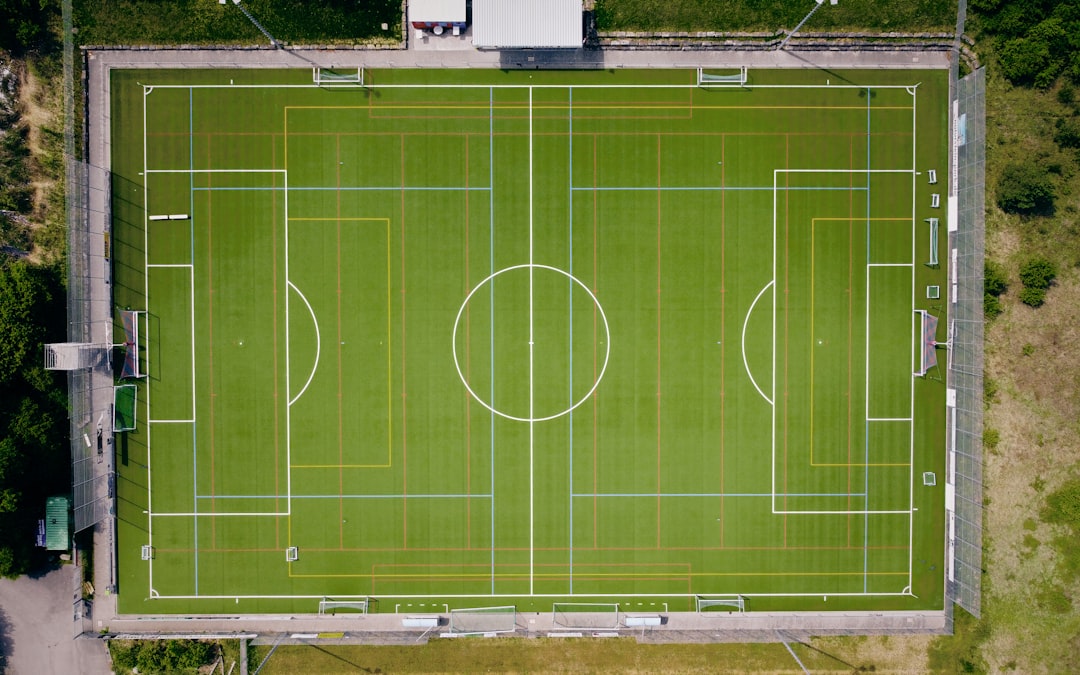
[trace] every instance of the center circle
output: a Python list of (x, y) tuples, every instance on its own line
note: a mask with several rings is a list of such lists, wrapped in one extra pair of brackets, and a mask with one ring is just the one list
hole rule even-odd
[[(542, 264), (521, 264), (500, 269), (477, 284), (464, 299), (455, 319), (452, 344), (454, 361), (459, 377), (471, 396), (487, 410), (506, 419), (524, 422), (541, 422), (567, 415), (591, 397), (602, 379), (610, 357), (610, 333), (605, 313), (595, 295), (583, 282), (562, 269)], [(578, 381), (591, 382), (591, 387), (578, 397), (573, 384), (574, 371), (583, 369), (588, 371)], [(585, 352), (591, 356), (584, 368), (580, 362), (574, 365), (575, 343), (580, 355), (581, 343), (587, 344)], [(551, 388), (551, 381), (564, 375), (567, 385)], [(475, 360), (473, 350), (478, 347), (485, 358)], [(573, 303), (574, 296), (583, 296), (577, 305)], [(478, 393), (487, 388), (489, 399)], [(564, 404), (552, 404), (561, 397)], [(539, 394), (540, 410), (535, 406)]]

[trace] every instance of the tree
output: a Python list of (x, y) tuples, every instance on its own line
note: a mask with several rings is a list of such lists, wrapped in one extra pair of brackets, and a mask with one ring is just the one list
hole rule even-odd
[(59, 292), (55, 271), (20, 260), (0, 264), (0, 385), (8, 384), (27, 365), (30, 354), (40, 355), (41, 346), (49, 333), (56, 334), (55, 317), (62, 314), (58, 300), (62, 296)]
[(997, 184), (997, 202), (1002, 211), (1025, 215), (1048, 215), (1053, 212), (1055, 194), (1052, 180), (1044, 167), (1030, 160), (1022, 163), (1006, 165)]

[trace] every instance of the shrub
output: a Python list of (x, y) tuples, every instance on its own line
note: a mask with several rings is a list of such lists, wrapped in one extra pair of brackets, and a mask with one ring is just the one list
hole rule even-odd
[(1020, 267), (1019, 274), (1022, 283), (1025, 287), (1045, 290), (1048, 289), (1056, 277), (1056, 268), (1053, 263), (1041, 257), (1031, 259)]
[(1003, 311), (1003, 306), (999, 298), (988, 293), (984, 295), (984, 314), (986, 319), (993, 319), (1000, 315)]
[(1075, 478), (1065, 482), (1056, 490), (1047, 496), (1045, 505), (1039, 515), (1045, 522), (1064, 525), (1080, 530), (1080, 479)]
[(1080, 123), (1074, 118), (1059, 118), (1055, 124), (1054, 140), (1061, 148), (1080, 148)]
[(1008, 285), (1006, 272), (1003, 266), (991, 261), (987, 261), (984, 266), (984, 292), (992, 296), (999, 296), (1006, 291)]
[(997, 184), (997, 203), (1005, 212), (1027, 215), (1044, 215), (1052, 212), (1054, 200), (1054, 187), (1046, 168), (1032, 161), (1018, 164), (1010, 164), (1005, 167)]
[(1020, 291), (1019, 298), (1021, 302), (1034, 308), (1038, 308), (1045, 303), (1046, 293), (1046, 289), (1026, 287)]

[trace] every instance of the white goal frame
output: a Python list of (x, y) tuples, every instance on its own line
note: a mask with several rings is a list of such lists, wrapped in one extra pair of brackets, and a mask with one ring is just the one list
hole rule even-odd
[[(457, 635), (473, 635), (507, 633), (511, 633), (517, 630), (517, 613), (515, 604), (505, 606), (450, 609), (449, 616), (448, 634)], [(494, 618), (490, 625), (479, 625), (486, 622), (481, 621), (474, 625), (470, 625), (466, 617)]]
[(747, 66), (740, 66), (737, 73), (723, 75), (705, 72), (705, 68), (698, 67), (697, 71), (697, 85), (701, 87), (745, 87), (748, 81), (748, 70)]
[(371, 599), (365, 596), (349, 599), (337, 599), (326, 597), (320, 599), (318, 613), (320, 615), (335, 615), (337, 610), (351, 610), (360, 614), (367, 615)]
[[(553, 625), (566, 628), (600, 629), (604, 628), (611, 629), (618, 628), (620, 619), (620, 603), (552, 602), (552, 621)], [(567, 618), (582, 617), (581, 621), (567, 621)]]
[[(746, 610), (746, 599), (744, 595), (722, 596), (709, 596), (697, 595), (695, 598), (695, 611), (699, 614), (714, 616), (725, 615), (734, 611), (740, 614), (744, 614)], [(711, 607), (727, 607), (732, 608), (725, 612), (719, 610), (707, 611)]]
[(357, 85), (364, 88), (364, 80), (365, 72), (363, 67), (351, 68), (340, 68), (312, 66), (313, 83), (317, 85)]

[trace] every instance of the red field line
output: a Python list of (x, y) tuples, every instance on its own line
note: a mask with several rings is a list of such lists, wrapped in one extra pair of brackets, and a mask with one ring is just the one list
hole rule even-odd
[[(470, 206), (469, 175), (469, 140), (467, 136), (464, 143), (465, 149), (465, 230), (464, 291), (463, 296), (467, 296), (470, 290), (470, 256), (469, 252), (470, 236)], [(466, 443), (466, 470), (467, 474), (466, 523), (467, 531), (466, 542), (471, 549), (471, 432), (470, 396), (467, 391), (463, 391), (464, 408), (467, 434)], [(471, 378), (471, 341), (470, 308), (466, 304), (466, 336), (465, 340), (466, 350), (466, 378)]]
[[(849, 228), (849, 263), (848, 294), (849, 305), (848, 324), (848, 352), (847, 375), (847, 418), (848, 422), (847, 439), (847, 510), (851, 512), (852, 474), (852, 382), (851, 378), (852, 362), (853, 290), (854, 285), (853, 270), (853, 211), (854, 163), (853, 156), (854, 144), (852, 135), (849, 139), (849, 208), (848, 224)], [(846, 517), (846, 532), (847, 542), (850, 546), (851, 534), (851, 524), (852, 514), (848, 513)]]
[[(279, 502), (279, 406), (278, 333), (277, 241), (277, 197), (275, 192), (271, 194), (273, 233), (271, 238), (272, 250), (272, 265), (273, 337), (273, 361), (274, 383), (273, 391), (274, 427), (274, 469), (275, 511), (280, 511)], [(275, 518), (275, 547), (280, 547), (280, 518)], [(276, 167), (276, 145), (271, 138), (272, 166)], [(272, 173), (272, 187), (276, 188), (277, 173)]]
[[(207, 318), (208, 326), (208, 380), (210, 395), (209, 415), (210, 419), (209, 429), (210, 443), (210, 476), (211, 512), (216, 512), (215, 484), (215, 409), (216, 393), (214, 389), (213, 346), (213, 331), (212, 327), (213, 309), (212, 218), (212, 190), (207, 190), (207, 225), (206, 229), (207, 243), (207, 274), (208, 296)], [(216, 517), (211, 522), (211, 547), (216, 547)], [(211, 154), (211, 139), (207, 137), (207, 167), (211, 166), (210, 158)], [(213, 173), (207, 173), (207, 186), (212, 187)], [(196, 487), (198, 477), (194, 476)]]
[[(598, 267), (597, 262), (598, 252), (598, 237), (597, 226), (598, 222), (597, 195), (597, 136), (593, 134), (593, 188), (592, 192), (593, 214), (592, 222), (593, 226), (593, 294), (598, 295)], [(598, 406), (598, 392), (594, 392), (593, 399), (593, 417), (592, 421), (593, 449), (593, 486), (594, 490), (593, 509), (593, 549), (597, 549), (597, 534), (598, 482), (598, 445), (597, 428)], [(597, 310), (594, 302), (593, 311), (593, 381), (597, 379)]]
[[(725, 392), (726, 385), (725, 372), (725, 347), (724, 343), (726, 339), (725, 322), (726, 300), (725, 253), (726, 221), (726, 190), (721, 190), (721, 254), (720, 258), (721, 268), (721, 331), (720, 368), (721, 372), (720, 383), (720, 473), (719, 490), (721, 494), (720, 501), (720, 546), (724, 545), (724, 520), (725, 500), (724, 496), (725, 460)], [(721, 187), (725, 187), (726, 168), (724, 164), (726, 144), (726, 136), (721, 135)]]
[[(336, 317), (337, 335), (336, 344), (338, 385), (337, 389), (339, 465), (343, 464), (343, 358), (341, 346), (342, 340), (342, 319), (341, 304), (342, 298), (341, 273), (341, 169), (340, 135), (336, 135), (335, 140), (336, 216), (335, 227), (336, 245), (335, 249), (336, 261)], [(339, 547), (344, 547), (343, 527), (344, 523), (343, 504), (343, 468), (339, 467), (339, 512), (338, 516), (339, 536)]]
[(657, 383), (656, 402), (657, 424), (657, 507), (656, 540), (656, 547), (660, 549), (661, 543), (661, 401), (661, 258), (662, 185), (661, 174), (661, 137), (657, 134), (657, 275), (656, 279), (657, 307)]
[[(789, 340), (790, 248), (789, 240), (790, 230), (790, 190), (785, 189), (785, 326), (784, 349), (784, 366), (785, 370), (784, 385), (784, 511), (788, 511), (788, 417), (789, 407), (788, 398), (789, 394), (788, 390)], [(785, 133), (785, 169), (790, 167), (790, 136)], [(787, 545), (787, 532), (788, 516), (786, 512), (783, 516), (783, 542), (785, 549)], [(785, 188), (790, 187), (790, 174), (785, 171)], [(774, 391), (774, 407), (776, 395)]]
[[(743, 551), (819, 551), (908, 550), (907, 545), (891, 545), (869, 546), (854, 545), (850, 546), (791, 546), (787, 547), (773, 546), (665, 546), (660, 551), (669, 552), (720, 552)], [(396, 552), (402, 549), (390, 547), (366, 547), (324, 548), (304, 547), (304, 551), (323, 553), (365, 553)], [(199, 553), (213, 552), (220, 553), (263, 553), (280, 554), (281, 550), (277, 547), (269, 548), (198, 548)], [(462, 552), (485, 553), (493, 549), (471, 549), (459, 547), (411, 547), (408, 552), (458, 553)], [(627, 552), (656, 552), (655, 547), (604, 547), (595, 550), (598, 552), (622, 553)], [(155, 547), (156, 553), (196, 553), (196, 548), (165, 548)], [(533, 551), (554, 552), (570, 552), (570, 547), (534, 547)], [(495, 547), (495, 552), (529, 552), (529, 547)], [(583, 564), (609, 567), (619, 564), (682, 564), (680, 563), (616, 563), (599, 562)], [(527, 566), (527, 563), (497, 563), (501, 566), (518, 565)], [(483, 562), (475, 564), (489, 569), (491, 562)], [(574, 564), (576, 570), (579, 564), (576, 560)]]
[(402, 372), (401, 376), (402, 394), (402, 477), (403, 484), (402, 493), (404, 497), (402, 501), (403, 517), (403, 548), (408, 548), (407, 535), (407, 399), (406, 376), (406, 319), (405, 232), (405, 136), (400, 135), (400, 161), (401, 183), (402, 188), (400, 198), (401, 220), (400, 229), (401, 245), (401, 346)]

